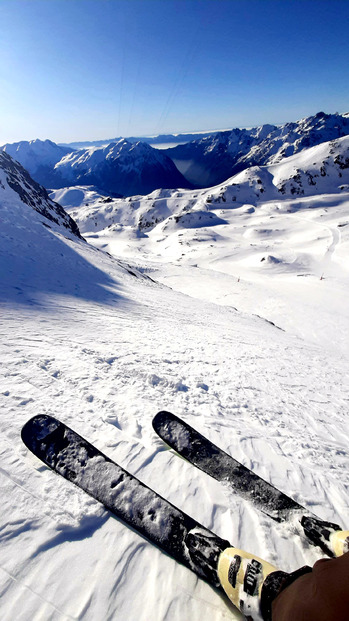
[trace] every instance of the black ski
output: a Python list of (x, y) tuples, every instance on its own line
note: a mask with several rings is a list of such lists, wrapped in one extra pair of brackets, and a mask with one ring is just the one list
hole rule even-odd
[[(300, 534), (304, 533), (312, 543), (319, 546), (329, 556), (339, 555), (332, 541), (334, 532), (342, 530), (338, 525), (319, 519), (305, 508), (233, 458), (206, 438), (187, 423), (170, 412), (162, 411), (153, 418), (153, 427), (157, 434), (172, 448), (180, 455), (194, 465), (217, 480), (229, 484), (230, 488), (241, 497), (247, 500), (274, 520), (278, 522), (287, 522), (301, 525)], [(348, 549), (349, 542), (347, 537), (349, 533), (344, 534), (341, 545), (341, 554)]]
[(229, 542), (220, 538), (170, 503), (114, 462), (95, 447), (63, 423), (52, 417), (45, 415), (38, 415), (27, 422), (22, 429), (22, 440), (29, 449), (50, 468), (85, 491), (101, 503), (116, 516), (162, 550), (187, 567), (214, 586), (221, 588), (217, 573), (218, 559), (222, 551), (231, 546)]
[(271, 621), (272, 603), (282, 588), (304, 573), (311, 571), (307, 566), (288, 575), (262, 559), (231, 546), (228, 542), (208, 530), (141, 482), (63, 423), (48, 415), (38, 415), (27, 422), (22, 429), (22, 439), (26, 446), (50, 468), (85, 491), (101, 503), (114, 515), (158, 547), (212, 585), (222, 590), (247, 618), (257, 621)]

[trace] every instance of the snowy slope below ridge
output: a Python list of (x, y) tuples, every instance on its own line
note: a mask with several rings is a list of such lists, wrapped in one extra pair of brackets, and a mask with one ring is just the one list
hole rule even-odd
[(279, 162), (284, 158), (316, 145), (345, 136), (349, 134), (349, 119), (347, 115), (327, 114), (320, 112), (314, 116), (308, 117), (294, 123), (286, 123), (280, 126), (266, 125), (249, 129), (235, 129), (223, 132), (170, 149), (166, 151), (189, 181), (198, 187), (206, 187), (221, 183), (227, 178), (251, 166), (258, 165), (262, 166)]
[(298, 196), (309, 196), (324, 193), (334, 193), (349, 190), (349, 136), (336, 140), (323, 143), (286, 158), (279, 163), (266, 166), (256, 166), (246, 169), (226, 182), (229, 189), (228, 195), (220, 190), (220, 194), (217, 197), (217, 190), (213, 191), (214, 200), (230, 200), (240, 202), (250, 200), (254, 203), (263, 196), (268, 201), (283, 196), (287, 197)]
[(108, 227), (138, 236), (143, 235), (143, 231), (151, 230), (160, 222), (173, 215), (187, 210), (190, 206), (196, 209), (196, 200), (197, 194), (184, 190), (169, 190), (163, 189), (155, 190), (146, 196), (138, 195), (122, 199), (116, 199), (106, 194), (102, 194), (93, 187), (89, 186), (76, 186), (51, 191), (50, 196), (78, 217), (82, 227), (89, 231), (94, 227), (96, 232)]
[(80, 237), (79, 229), (74, 221), (59, 204), (55, 203), (49, 196), (46, 190), (32, 179), (29, 174), (21, 165), (5, 152), (0, 152), (0, 207), (2, 219), (6, 218), (6, 212), (10, 209), (15, 206), (20, 210), (26, 211), (25, 206), (33, 209), (45, 219), (40, 221), (48, 227), (56, 225), (60, 227), (64, 227), (65, 232)]
[[(0, 186), (0, 213), (2, 226), (0, 234), (1, 246), (1, 266), (0, 302), (29, 306), (53, 305), (56, 297), (64, 296), (107, 304), (113, 304), (121, 296), (117, 292), (117, 287), (112, 279), (93, 265), (99, 261), (93, 257), (103, 254), (87, 244), (79, 234), (68, 228), (64, 216), (64, 211), (60, 205), (56, 206), (63, 214), (59, 214), (60, 219), (51, 217), (46, 206), (44, 210), (23, 203), (11, 188), (4, 188)], [(125, 263), (114, 260), (114, 271), (126, 272), (141, 279), (147, 278), (131, 268)], [(5, 172), (0, 169), (0, 180)], [(91, 261), (84, 256), (93, 256)], [(56, 205), (51, 201), (50, 207)]]
[[(154, 274), (155, 278), (185, 293), (261, 315), (302, 338), (309, 339), (329, 348), (338, 349), (347, 357), (349, 349), (349, 296), (347, 287), (349, 238), (348, 202), (349, 198), (348, 137), (312, 148), (268, 167), (254, 167), (239, 174), (216, 187), (198, 191), (158, 190), (145, 197), (139, 196), (118, 200), (99, 195), (87, 187), (61, 189), (51, 196), (62, 203), (78, 223), (85, 237), (95, 246), (137, 262), (140, 268)], [(303, 316), (304, 304), (309, 311)]]
[[(131, 269), (124, 269), (116, 259), (75, 238), (68, 239), (56, 230), (41, 226), (39, 213), (17, 204), (6, 210), (7, 221), (1, 228), (0, 270), (7, 276), (0, 280), (0, 354), (2, 437), (1, 460), (0, 577), (2, 621), (55, 621), (108, 619), (116, 621), (179, 621), (223, 621), (243, 619), (216, 591), (105, 512), (98, 503), (46, 468), (27, 451), (20, 439), (21, 426), (32, 416), (42, 412), (56, 415), (109, 456), (215, 533), (289, 571), (323, 556), (281, 524), (277, 524), (168, 450), (151, 429), (152, 416), (160, 409), (174, 410), (228, 452), (325, 519), (347, 526), (348, 506), (348, 362), (336, 351), (329, 351), (277, 329), (263, 320), (159, 286)], [(193, 290), (200, 279), (200, 268), (192, 268), (190, 279)], [(226, 225), (201, 229), (203, 236)], [(188, 274), (183, 266), (183, 278), (188, 282)], [(311, 312), (304, 306), (303, 319)], [(194, 238), (198, 231), (187, 229)]]

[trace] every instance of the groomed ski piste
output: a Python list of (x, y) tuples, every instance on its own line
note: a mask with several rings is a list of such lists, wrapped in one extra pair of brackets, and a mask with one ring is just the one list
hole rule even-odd
[[(224, 596), (106, 512), (100, 504), (40, 463), (20, 441), (21, 427), (35, 414), (56, 416), (155, 491), (221, 537), (287, 571), (313, 564), (323, 553), (282, 524), (277, 524), (219, 483), (180, 458), (157, 437), (150, 422), (159, 410), (171, 410), (245, 465), (320, 517), (348, 528), (349, 376), (348, 326), (349, 208), (348, 168), (335, 183), (330, 175), (316, 177), (317, 188), (305, 176), (301, 192), (274, 190), (294, 174), (279, 166), (248, 170), (214, 189), (193, 191), (159, 190), (146, 197), (109, 201), (94, 189), (83, 187), (56, 191), (54, 197), (76, 220), (88, 244), (52, 221), (43, 225), (44, 218), (4, 187), (0, 205), (1, 403), (1, 463), (0, 566), (1, 620), (172, 621), (183, 619), (219, 621), (242, 618)], [(310, 152), (311, 164), (328, 156), (325, 145), (317, 161)], [(301, 171), (299, 158), (294, 166)]]

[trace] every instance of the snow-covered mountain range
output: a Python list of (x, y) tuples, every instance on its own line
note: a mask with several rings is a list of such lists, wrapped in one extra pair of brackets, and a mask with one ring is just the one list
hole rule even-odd
[(92, 147), (76, 151), (69, 148), (61, 147), (49, 141), (40, 141), (22, 142), (11, 145), (5, 145), (2, 149), (17, 159), (21, 164), (27, 168), (34, 179), (46, 187), (56, 188), (72, 185), (88, 184), (97, 186), (101, 190), (121, 196), (127, 196), (138, 193), (146, 194), (157, 188), (191, 187), (175, 166), (171, 159), (162, 152), (144, 143), (139, 142), (134, 144), (121, 138), (117, 143), (113, 143), (100, 147)]
[(93, 185), (103, 192), (119, 196), (131, 196), (135, 194), (146, 194), (156, 189), (171, 188), (209, 187), (223, 182), (236, 173), (256, 165), (262, 166), (277, 163), (283, 159), (316, 145), (345, 136), (349, 134), (349, 115), (327, 114), (321, 112), (314, 116), (281, 126), (264, 125), (253, 129), (236, 129), (207, 136), (167, 150), (155, 149), (145, 142), (134, 142), (123, 139), (101, 146), (92, 146), (78, 150), (57, 145), (48, 140), (44, 141), (37, 140), (4, 145), (1, 149), (10, 154), (26, 168), (36, 181), (49, 188), (59, 188), (76, 185)]
[(83, 184), (94, 185), (102, 190), (127, 196), (134, 194), (145, 194), (159, 187), (165, 187), (189, 186), (186, 181), (169, 158), (161, 152), (144, 143), (132, 144), (122, 138), (119, 142), (110, 144), (105, 147), (93, 147), (68, 154), (54, 166), (51, 187), (62, 187), (66, 185), (79, 185)]
[(66, 207), (78, 222), (83, 231), (100, 231), (109, 227), (109, 233), (113, 231), (125, 234), (125, 227), (131, 227), (134, 235), (138, 236), (150, 231), (164, 221), (164, 227), (168, 227), (170, 222), (179, 229), (189, 227), (193, 228), (217, 224), (217, 217), (213, 217), (212, 210), (229, 210), (237, 208), (244, 204), (256, 207), (262, 202), (323, 194), (345, 193), (349, 191), (349, 135), (302, 151), (283, 160), (278, 164), (272, 164), (268, 166), (256, 166), (248, 168), (215, 187), (202, 190), (157, 190), (146, 196), (136, 196), (126, 199), (115, 199), (99, 193), (87, 186), (61, 188), (51, 194), (54, 200)]
[(281, 126), (265, 125), (249, 129), (235, 129), (223, 132), (168, 149), (165, 152), (170, 156), (187, 179), (197, 187), (205, 187), (215, 185), (250, 166), (272, 164), (308, 148), (330, 140), (336, 139), (349, 134), (349, 114), (327, 114), (320, 112), (314, 116), (308, 117), (297, 122), (287, 123)]

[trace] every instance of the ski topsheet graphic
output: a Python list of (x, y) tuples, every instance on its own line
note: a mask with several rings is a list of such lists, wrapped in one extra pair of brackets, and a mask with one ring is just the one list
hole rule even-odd
[(279, 522), (291, 522), (300, 526), (299, 530), (300, 534), (305, 534), (310, 541), (321, 548), (328, 556), (339, 556), (349, 550), (349, 531), (342, 531), (339, 525), (324, 521), (318, 518), (301, 505), (250, 470), (222, 450), (180, 418), (169, 412), (161, 411), (153, 418), (153, 426), (158, 435), (181, 456), (217, 480), (228, 484), (234, 492), (251, 503), (270, 517)]

